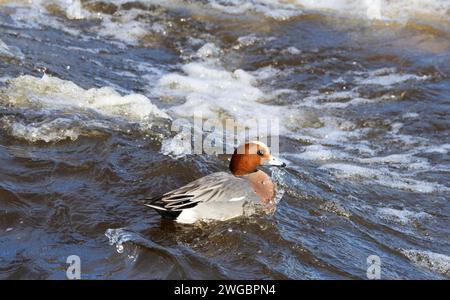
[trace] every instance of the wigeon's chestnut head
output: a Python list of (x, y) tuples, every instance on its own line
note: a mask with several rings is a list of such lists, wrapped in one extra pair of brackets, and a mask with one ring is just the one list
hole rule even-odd
[[(271, 155), (269, 148), (261, 142), (249, 142), (237, 148), (232, 157), (230, 164), (231, 174), (227, 172), (218, 172), (207, 175), (179, 188), (166, 193), (161, 196), (146, 199), (150, 201), (146, 205), (154, 209), (165, 218), (169, 218), (181, 223), (194, 223), (201, 220), (205, 221), (210, 220), (224, 221), (230, 219), (259, 212), (273, 212), (276, 207), (276, 186), (268, 175), (257, 168), (262, 165), (285, 166), (281, 161)], [(251, 209), (247, 208), (256, 206), (263, 209)]]
[(230, 162), (230, 170), (233, 175), (240, 176), (247, 175), (251, 173), (256, 172), (259, 166), (264, 165), (279, 166), (284, 167), (285, 163), (281, 162), (279, 159), (272, 155), (268, 146), (261, 142), (253, 141), (242, 145), (235, 149)]

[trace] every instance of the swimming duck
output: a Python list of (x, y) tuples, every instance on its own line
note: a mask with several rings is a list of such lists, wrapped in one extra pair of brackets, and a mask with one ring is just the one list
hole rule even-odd
[(145, 205), (154, 209), (163, 217), (173, 219), (178, 223), (191, 224), (201, 220), (214, 220), (223, 221), (245, 215), (253, 214), (258, 211), (273, 212), (275, 207), (276, 186), (265, 172), (258, 170), (258, 166), (265, 165), (285, 167), (285, 163), (271, 155), (269, 148), (262, 142), (249, 142), (236, 148), (230, 162), (230, 172), (216, 172), (198, 179), (186, 185), (155, 198), (150, 199)]

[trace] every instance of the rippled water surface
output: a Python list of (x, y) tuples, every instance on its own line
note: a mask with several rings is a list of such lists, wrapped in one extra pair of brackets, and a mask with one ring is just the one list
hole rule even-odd
[[(305, 0), (279, 1), (154, 1), (38, 0), (34, 1), (0, 1), (0, 272), (0, 278), (64, 279), (68, 256), (74, 254), (81, 258), (82, 278), (133, 279), (323, 279), (366, 278), (367, 256), (380, 256), (382, 279), (444, 279), (450, 277), (450, 76), (450, 0), (405, 1), (309, 1)], [(283, 170), (272, 170), (272, 176), (285, 192), (275, 214), (188, 227), (162, 219), (139, 200), (173, 189), (207, 174), (227, 169), (228, 157), (209, 155), (186, 155), (179, 134), (170, 131), (171, 122), (179, 118), (190, 119), (198, 109), (206, 119), (232, 118), (243, 125), (251, 118), (280, 118), (280, 156), (289, 166)]]

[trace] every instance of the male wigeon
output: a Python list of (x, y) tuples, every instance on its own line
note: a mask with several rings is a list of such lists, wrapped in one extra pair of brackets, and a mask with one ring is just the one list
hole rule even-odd
[(273, 212), (275, 207), (276, 186), (265, 172), (257, 169), (260, 165), (267, 165), (284, 167), (286, 165), (278, 159), (271, 155), (269, 148), (263, 142), (250, 142), (238, 147), (232, 156), (229, 167), (231, 172), (218, 172), (205, 176), (177, 189), (164, 194), (160, 197), (152, 198), (146, 205), (156, 210), (162, 217), (173, 219), (180, 223), (191, 224), (201, 220), (215, 220), (222, 221), (245, 215), (250, 215), (258, 211)]

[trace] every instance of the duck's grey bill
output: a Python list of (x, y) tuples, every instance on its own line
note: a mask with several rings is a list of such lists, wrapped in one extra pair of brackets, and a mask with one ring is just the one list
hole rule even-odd
[(277, 166), (281, 167), (285, 167), (287, 165), (279, 159), (273, 156), (271, 156), (271, 157), (266, 163), (266, 165)]

